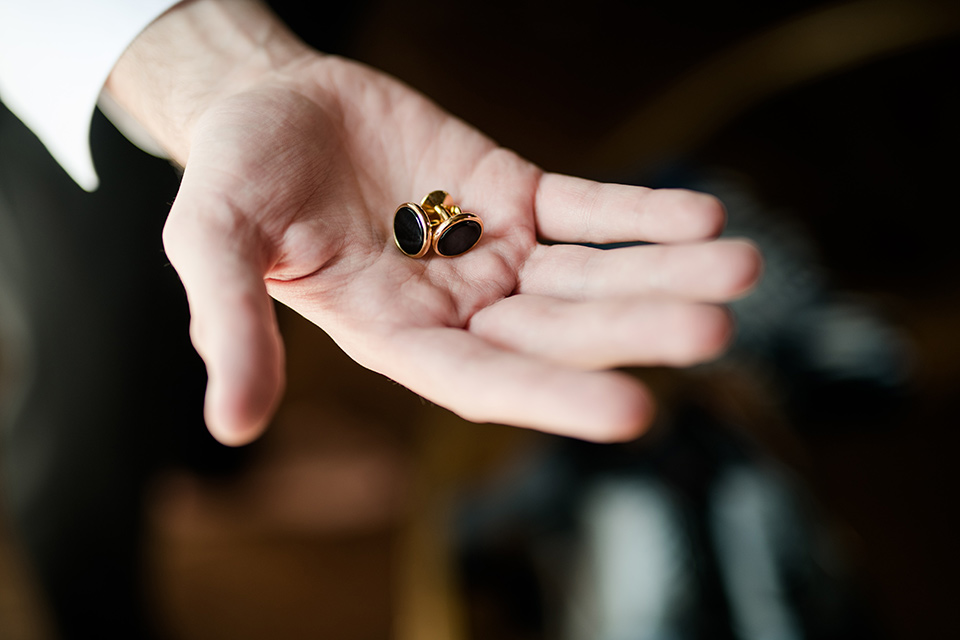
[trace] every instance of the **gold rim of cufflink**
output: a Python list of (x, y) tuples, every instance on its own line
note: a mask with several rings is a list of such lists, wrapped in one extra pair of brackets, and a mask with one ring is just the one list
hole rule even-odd
[(403, 203), (396, 209), (394, 221), (394, 239), (398, 247), (405, 255), (416, 258), (424, 257), (431, 248), (439, 255), (445, 257), (454, 257), (465, 253), (477, 245), (483, 233), (483, 224), (478, 215), (462, 211), (452, 200), (448, 193), (439, 190), (431, 192), (421, 200), (421, 204)]

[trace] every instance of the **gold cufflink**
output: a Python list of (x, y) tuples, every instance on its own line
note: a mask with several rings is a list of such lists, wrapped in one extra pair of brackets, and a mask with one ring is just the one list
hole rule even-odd
[(446, 192), (437, 190), (426, 195), (419, 205), (408, 203), (401, 204), (396, 210), (394, 222), (394, 238), (399, 249), (406, 255), (416, 258), (423, 257), (432, 247), (437, 254), (446, 257), (451, 257), (463, 254), (473, 248), (479, 241), (483, 232), (483, 224), (480, 218), (472, 213), (464, 212), (455, 204)]

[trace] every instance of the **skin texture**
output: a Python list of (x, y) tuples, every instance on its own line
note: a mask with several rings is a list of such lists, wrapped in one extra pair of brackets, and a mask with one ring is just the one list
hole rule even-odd
[[(748, 291), (760, 273), (757, 250), (744, 241), (711, 241), (723, 227), (724, 211), (717, 199), (693, 192), (610, 185), (547, 173), (495, 143), (400, 82), (358, 63), (309, 50), (258, 3), (199, 0), (178, 5), (146, 30), (119, 61), (106, 88), (186, 169), (164, 232), (165, 248), (185, 287), (192, 312), (191, 336), (210, 374), (205, 413), (210, 432), (228, 445), (249, 442), (264, 430), (283, 392), (283, 350), (270, 297), (292, 308), (322, 328), (355, 360), (470, 420), (505, 423), (600, 441), (630, 439), (643, 431), (655, 412), (649, 393), (638, 381), (611, 368), (628, 365), (690, 365), (716, 356), (729, 340), (732, 326), (720, 303)], [(447, 190), (462, 207), (483, 217), (485, 234), (476, 249), (456, 258), (408, 259), (393, 245), (392, 218), (397, 205), (438, 189)], [(606, 251), (567, 243), (636, 241), (661, 243)]]

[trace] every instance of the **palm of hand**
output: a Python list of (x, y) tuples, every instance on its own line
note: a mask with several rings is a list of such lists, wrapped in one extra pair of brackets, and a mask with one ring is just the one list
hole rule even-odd
[[(192, 308), (192, 336), (211, 373), (206, 416), (213, 433), (226, 442), (244, 442), (260, 432), (282, 392), (282, 351), (268, 294), (324, 328), (354, 360), (473, 420), (511, 423), (597, 439), (629, 437), (650, 419), (650, 403), (641, 385), (628, 377), (599, 369), (626, 364), (685, 363), (708, 357), (720, 349), (729, 329), (725, 314), (695, 301), (724, 299), (747, 288), (758, 272), (756, 253), (744, 243), (712, 243), (672, 247), (643, 247), (605, 252), (578, 246), (539, 245), (538, 235), (559, 241), (700, 240), (716, 232), (721, 216), (717, 203), (706, 197), (595, 184), (544, 173), (386, 76), (335, 58), (315, 58), (292, 73), (212, 107), (198, 119), (183, 184), (164, 234), (169, 256), (183, 279)], [(486, 233), (477, 248), (454, 259), (405, 257), (392, 243), (392, 219), (395, 206), (436, 189), (448, 190), (465, 209), (482, 216)], [(712, 270), (712, 284), (705, 284), (698, 270)], [(666, 342), (653, 334), (673, 332)]]

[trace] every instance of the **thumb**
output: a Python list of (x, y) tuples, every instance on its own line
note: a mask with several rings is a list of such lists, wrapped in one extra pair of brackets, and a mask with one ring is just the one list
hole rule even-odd
[(163, 232), (165, 249), (185, 288), (191, 313), (190, 333), (194, 345), (206, 365), (208, 377), (204, 414), (207, 425), (213, 436), (226, 445), (242, 445), (256, 439), (265, 429), (282, 395), (284, 383), (284, 354), (272, 300), (267, 293), (263, 276), (269, 251), (256, 226), (232, 209), (227, 198), (212, 195), (194, 187), (188, 170)]

